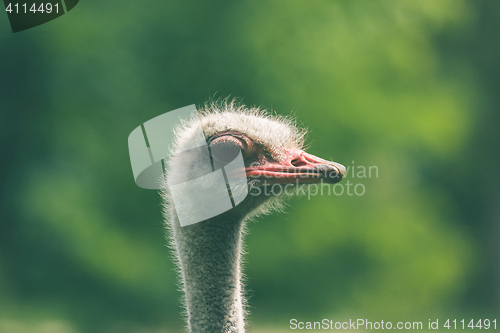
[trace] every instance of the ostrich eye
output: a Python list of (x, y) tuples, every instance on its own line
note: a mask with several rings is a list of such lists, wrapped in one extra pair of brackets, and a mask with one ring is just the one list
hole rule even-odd
[(212, 158), (214, 165), (214, 169), (218, 169), (226, 165), (231, 162), (235, 159), (242, 149), (241, 144), (237, 138), (229, 136), (218, 138), (210, 143), (210, 149)]

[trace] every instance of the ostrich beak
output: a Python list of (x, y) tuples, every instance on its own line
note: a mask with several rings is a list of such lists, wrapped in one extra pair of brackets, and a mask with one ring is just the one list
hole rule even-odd
[(246, 177), (261, 180), (266, 180), (268, 184), (285, 184), (297, 182), (301, 184), (314, 183), (336, 183), (342, 180), (346, 173), (345, 167), (339, 163), (328, 161), (311, 154), (309, 154), (301, 150), (286, 151), (285, 158), (280, 162), (267, 162), (261, 165), (246, 167)]

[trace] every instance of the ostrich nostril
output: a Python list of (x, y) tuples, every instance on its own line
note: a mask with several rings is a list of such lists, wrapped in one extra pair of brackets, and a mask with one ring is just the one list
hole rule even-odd
[(293, 159), (290, 163), (294, 166), (297, 167), (306, 166), (307, 164), (306, 162), (299, 158), (297, 158)]

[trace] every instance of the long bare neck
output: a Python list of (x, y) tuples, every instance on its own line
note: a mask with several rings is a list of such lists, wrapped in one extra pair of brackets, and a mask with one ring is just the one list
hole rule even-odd
[(215, 218), (181, 228), (174, 213), (170, 220), (173, 236), (182, 274), (183, 288), (185, 292), (189, 332), (194, 333), (209, 332), (213, 333), (226, 332), (244, 332), (244, 302), (241, 283), (241, 255), (243, 220), (231, 216), (226, 213)]

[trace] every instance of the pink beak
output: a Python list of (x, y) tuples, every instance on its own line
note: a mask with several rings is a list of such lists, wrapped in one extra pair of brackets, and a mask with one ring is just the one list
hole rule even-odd
[(337, 183), (345, 176), (346, 170), (344, 166), (336, 162), (328, 161), (311, 154), (309, 154), (301, 150), (295, 150), (291, 151), (287, 151), (285, 159), (280, 162), (269, 162), (262, 165), (254, 166), (250, 166), (245, 169), (247, 177), (262, 180), (266, 180), (269, 184), (284, 183), (293, 183), (297, 182), (302, 184), (327, 182), (325, 183)]

